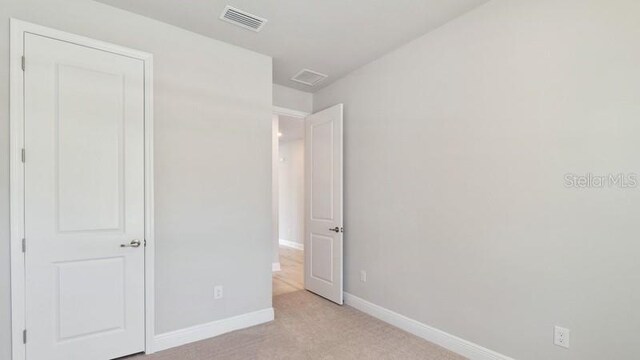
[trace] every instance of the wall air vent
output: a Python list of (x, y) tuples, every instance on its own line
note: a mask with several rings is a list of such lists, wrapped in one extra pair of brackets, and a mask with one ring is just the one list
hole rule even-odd
[(236, 8), (227, 5), (221, 14), (220, 19), (233, 24), (256, 32), (260, 31), (267, 21), (266, 19), (257, 16)]
[(310, 86), (314, 86), (326, 79), (329, 76), (324, 74), (307, 69), (303, 69), (290, 79), (293, 81)]

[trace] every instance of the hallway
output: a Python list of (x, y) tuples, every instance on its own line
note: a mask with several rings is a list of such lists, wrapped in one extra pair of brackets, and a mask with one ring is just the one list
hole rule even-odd
[(305, 289), (304, 288), (304, 251), (283, 246), (280, 246), (279, 249), (281, 270), (273, 273), (273, 296), (277, 296)]

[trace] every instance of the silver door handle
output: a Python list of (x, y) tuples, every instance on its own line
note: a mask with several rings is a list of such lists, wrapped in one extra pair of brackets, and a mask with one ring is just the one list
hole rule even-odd
[(129, 243), (131, 244), (121, 244), (120, 247), (131, 247), (136, 248), (140, 246), (141, 244), (142, 243), (138, 240), (133, 240)]
[(338, 233), (343, 231), (343, 229), (336, 226), (335, 228), (331, 228), (328, 230)]

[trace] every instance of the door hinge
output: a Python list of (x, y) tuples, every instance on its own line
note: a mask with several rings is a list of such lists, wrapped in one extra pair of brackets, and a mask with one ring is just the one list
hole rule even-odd
[(22, 238), (22, 252), (25, 253), (26, 253), (26, 239), (24, 238)]
[(21, 67), (24, 72), (26, 68), (26, 63), (25, 56), (22, 56), (21, 61)]
[(26, 157), (26, 152), (24, 148), (22, 148), (21, 151), (21, 160), (24, 164), (25, 163)]
[(27, 342), (27, 330), (25, 330), (27, 329), (23, 330), (23, 344), (26, 344)]

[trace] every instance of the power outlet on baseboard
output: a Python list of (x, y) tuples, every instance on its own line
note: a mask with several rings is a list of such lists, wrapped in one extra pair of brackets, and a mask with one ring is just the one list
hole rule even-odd
[(361, 270), (360, 275), (360, 281), (364, 283), (367, 281), (367, 274), (365, 270)]
[(554, 344), (561, 347), (569, 349), (570, 345), (570, 330), (562, 327), (556, 326), (555, 325), (554, 332)]
[(220, 286), (214, 286), (214, 298), (215, 300), (222, 299), (223, 297), (223, 286), (219, 285)]

